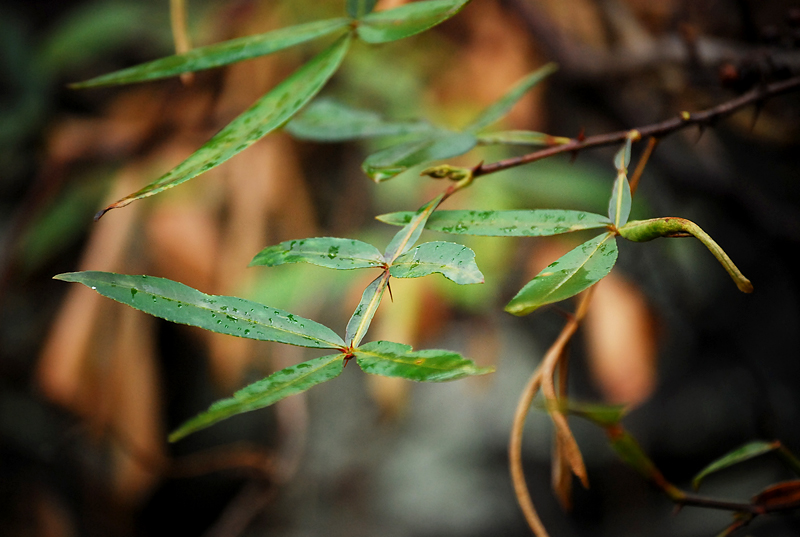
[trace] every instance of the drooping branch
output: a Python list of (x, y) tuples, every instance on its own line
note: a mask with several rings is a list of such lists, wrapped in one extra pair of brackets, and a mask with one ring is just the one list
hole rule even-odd
[[(800, 75), (789, 79), (757, 87), (735, 98), (703, 111), (693, 113), (681, 112), (679, 116), (657, 123), (635, 128), (642, 138), (652, 137), (657, 139), (672, 133), (692, 126), (707, 127), (745, 107), (762, 102), (778, 95), (800, 89)], [(619, 144), (625, 141), (631, 130), (625, 130), (586, 137), (581, 140), (575, 139), (568, 143), (550, 147), (520, 156), (510, 158), (487, 164), (481, 164), (473, 169), (473, 178), (494, 173), (547, 158), (558, 154), (576, 152), (584, 149)]]

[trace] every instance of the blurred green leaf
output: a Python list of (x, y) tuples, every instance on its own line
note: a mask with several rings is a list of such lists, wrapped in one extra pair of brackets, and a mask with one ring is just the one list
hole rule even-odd
[[(549, 209), (533, 210), (486, 211), (440, 210), (431, 215), (425, 226), (428, 230), (455, 234), (485, 236), (506, 236), (510, 237), (529, 236), (547, 236), (588, 229), (605, 228), (611, 223), (606, 216), (580, 211)], [(377, 219), (388, 224), (403, 225), (410, 221), (414, 213), (405, 211), (380, 215)]]
[(366, 334), (372, 319), (379, 305), (388, 283), (389, 277), (388, 271), (384, 271), (383, 273), (370, 283), (364, 291), (361, 299), (346, 327), (345, 341), (348, 346), (357, 346)]
[(498, 144), (515, 145), (553, 146), (565, 144), (573, 141), (569, 138), (565, 137), (558, 137), (543, 133), (531, 131), (517, 130), (512, 130), (508, 131), (502, 131), (478, 134), (477, 136), (479, 144), (488, 145)]
[(371, 111), (356, 109), (329, 99), (317, 99), (287, 124), (286, 130), (295, 137), (303, 139), (324, 142), (337, 142), (363, 138), (397, 135), (434, 131), (435, 127), (424, 121), (414, 121), (400, 122), (386, 121), (381, 115)]
[(622, 461), (629, 465), (641, 475), (649, 480), (657, 481), (661, 475), (658, 469), (649, 457), (644, 452), (636, 439), (627, 431), (621, 428), (607, 430), (612, 447)]
[(773, 442), (755, 441), (744, 445), (728, 453), (707, 466), (695, 476), (692, 482), (693, 487), (696, 491), (705, 477), (716, 472), (775, 450), (781, 447), (780, 442)]
[(557, 302), (572, 297), (599, 281), (609, 273), (616, 261), (618, 252), (614, 235), (606, 233), (584, 243), (563, 256), (546, 268), (520, 290), (518, 294), (510, 301), (504, 310), (515, 315), (525, 315), (546, 304)]
[(493, 368), (479, 368), (471, 361), (463, 358), (460, 354), (450, 351), (434, 349), (412, 352), (412, 346), (384, 341), (369, 342), (353, 351), (359, 367), (367, 373), (391, 377), (399, 377), (414, 381), (431, 382), (439, 382), (452, 380), (494, 372)]
[(425, 226), (427, 221), (443, 199), (443, 194), (441, 194), (418, 209), (414, 215), (404, 227), (404, 228), (397, 232), (387, 247), (384, 253), (384, 259), (387, 263), (391, 264), (401, 255), (411, 249), (418, 239)]
[(231, 40), (203, 47), (195, 48), (184, 54), (174, 55), (104, 75), (82, 82), (70, 85), (77, 89), (101, 86), (126, 84), (170, 77), (183, 73), (203, 70), (218, 67), (269, 54), (331, 34), (348, 26), (350, 21), (346, 18), (318, 21), (280, 29), (265, 33)]
[(381, 267), (384, 263), (383, 256), (379, 250), (370, 244), (358, 240), (324, 237), (287, 241), (264, 249), (255, 256), (249, 266), (275, 266), (287, 263), (309, 263), (325, 267), (340, 269), (351, 269), (375, 267)]
[(632, 197), (629, 183), (625, 173), (619, 173), (614, 183), (612, 191), (612, 195), (609, 201), (609, 218), (614, 224), (614, 226), (618, 228), (626, 224), (630, 215), (632, 202)]
[(473, 134), (439, 130), (432, 134), (421, 134), (420, 138), (386, 148), (369, 156), (362, 165), (363, 170), (376, 182), (382, 182), (395, 176), (411, 167), (425, 162), (453, 157), (466, 153), (477, 145), (477, 140)]
[(198, 150), (172, 170), (144, 188), (116, 202), (97, 215), (99, 216), (110, 209), (125, 206), (133, 201), (154, 195), (193, 178), (217, 166), (245, 149), (267, 134), (280, 127), (304, 106), (325, 84), (338, 68), (350, 45), (350, 36), (346, 35), (305, 64), (220, 131)]
[(590, 421), (601, 427), (607, 427), (617, 425), (627, 413), (627, 405), (606, 405), (585, 403), (569, 400), (559, 399), (559, 410), (571, 414), (581, 417)]
[(208, 295), (180, 283), (162, 278), (91, 271), (60, 274), (53, 278), (60, 280), (81, 283), (107, 297), (149, 314), (172, 322), (199, 327), (211, 331), (251, 339), (277, 342), (311, 348), (338, 349), (345, 346), (340, 337), (329, 328), (314, 321), (254, 302), (236, 297)]
[(629, 136), (621, 149), (615, 154), (614, 160), (614, 164), (617, 169), (621, 173), (629, 166), (631, 155), (631, 151), (632, 141)]
[(384, 11), (371, 13), (362, 17), (357, 28), (358, 37), (366, 42), (375, 44), (393, 41), (414, 35), (435, 26), (457, 14), (470, 0), (429, 0), (409, 3), (397, 8)]
[(281, 370), (236, 392), (233, 397), (216, 402), (205, 412), (187, 421), (169, 435), (169, 441), (174, 442), (192, 433), (235, 415), (269, 406), (289, 396), (303, 392), (318, 384), (336, 378), (343, 371), (344, 354), (336, 354), (313, 359)]
[(475, 253), (468, 247), (455, 243), (438, 241), (424, 243), (399, 257), (393, 262), (390, 268), (390, 274), (395, 277), (402, 278), (413, 278), (426, 276), (435, 273), (439, 273), (457, 284), (468, 284), (483, 283), (484, 278), (475, 262)]
[(370, 13), (374, 8), (378, 0), (347, 0), (346, 7), (348, 15), (353, 18), (358, 18)]
[(524, 94), (548, 76), (553, 73), (559, 68), (555, 63), (549, 63), (520, 80), (513, 88), (497, 101), (484, 110), (465, 130), (469, 132), (477, 132), (503, 118), (519, 100)]

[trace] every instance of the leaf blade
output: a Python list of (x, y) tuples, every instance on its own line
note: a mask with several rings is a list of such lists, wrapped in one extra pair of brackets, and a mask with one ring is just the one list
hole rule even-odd
[(459, 285), (467, 284), (484, 283), (484, 278), (475, 261), (475, 253), (469, 247), (449, 242), (438, 241), (424, 243), (397, 258), (390, 268), (390, 272), (393, 277), (404, 278), (413, 278), (426, 276), (437, 272)]
[(347, 0), (346, 9), (349, 16), (353, 18), (358, 18), (368, 14), (374, 9), (377, 0)]
[(384, 271), (383, 273), (370, 283), (364, 291), (359, 304), (348, 322), (346, 329), (345, 340), (346, 344), (351, 347), (357, 346), (363, 338), (367, 332), (372, 319), (379, 305), (388, 282), (390, 276), (388, 271)]
[(479, 368), (470, 360), (465, 359), (459, 354), (451, 351), (435, 349), (412, 352), (411, 346), (398, 343), (383, 341), (375, 341), (354, 349), (354, 355), (360, 368), (368, 373), (384, 376), (404, 378), (410, 380), (422, 382), (442, 382), (493, 372), (493, 368)]
[(348, 26), (350, 22), (346, 17), (307, 23), (252, 36), (248, 36), (194, 49), (184, 54), (177, 54), (93, 78), (83, 82), (72, 84), (72, 88), (77, 89), (142, 82), (166, 78), (188, 72), (194, 72), (218, 67), (277, 52), (333, 33)]
[(709, 475), (743, 462), (780, 448), (781, 444), (777, 442), (754, 441), (746, 444), (732, 451), (717, 459), (708, 465), (695, 476), (692, 481), (692, 485), (695, 490), (698, 489), (703, 479)]
[(528, 91), (538, 84), (545, 78), (556, 71), (559, 67), (554, 63), (548, 63), (522, 79), (510, 90), (497, 101), (485, 109), (465, 130), (471, 132), (477, 132), (503, 118), (522, 97)]
[(444, 194), (441, 194), (421, 207), (401, 230), (397, 232), (387, 247), (384, 253), (384, 260), (390, 265), (401, 255), (410, 250), (419, 237), (425, 226), (428, 219), (444, 198)]
[(357, 32), (359, 38), (367, 43), (376, 44), (389, 42), (409, 37), (435, 26), (457, 14), (470, 0), (427, 0), (407, 4), (396, 8), (384, 11), (371, 13), (361, 17)]
[(205, 144), (180, 164), (158, 179), (136, 192), (114, 203), (99, 213), (96, 218), (111, 209), (124, 206), (136, 200), (151, 196), (189, 180), (221, 164), (285, 123), (319, 91), (338, 68), (350, 44), (350, 34), (344, 36), (293, 73), (220, 131)]
[(379, 267), (383, 265), (383, 257), (380, 251), (370, 244), (358, 240), (328, 237), (315, 238), (287, 241), (265, 248), (254, 257), (248, 266), (275, 266), (288, 263), (297, 263), (302, 262), (330, 268), (345, 270), (362, 268)]
[(222, 420), (242, 413), (267, 407), (286, 397), (303, 392), (318, 384), (331, 380), (339, 375), (343, 371), (344, 354), (334, 354), (310, 360), (284, 369), (274, 373), (265, 378), (234, 393), (233, 397), (217, 401), (206, 411), (187, 421), (169, 435), (169, 441), (174, 442), (192, 433), (208, 427)]
[(439, 131), (428, 135), (383, 149), (368, 156), (362, 164), (362, 169), (374, 182), (382, 182), (395, 176), (418, 164), (425, 162), (459, 156), (473, 149), (477, 144), (477, 139), (473, 134), (448, 131)]
[(312, 320), (241, 298), (206, 294), (180, 283), (161, 278), (92, 271), (60, 274), (54, 277), (59, 280), (84, 284), (102, 295), (154, 316), (176, 323), (195, 326), (214, 332), (263, 341), (271, 341), (305, 347), (316, 348), (339, 349), (344, 347), (344, 343), (338, 335), (327, 327)]
[[(425, 225), (428, 230), (462, 235), (519, 237), (526, 236), (548, 236), (582, 230), (608, 227), (612, 223), (606, 216), (582, 211), (538, 209), (532, 210), (485, 211), (447, 210), (437, 211), (430, 216)], [(395, 225), (405, 225), (415, 213), (407, 212), (397, 212), (378, 216), (377, 219), (385, 223)]]
[(525, 315), (544, 305), (560, 301), (575, 295), (586, 289), (607, 275), (617, 260), (617, 245), (612, 233), (606, 233), (589, 240), (566, 254), (539, 273), (536, 277), (523, 287), (507, 305), (505, 310), (515, 315)]

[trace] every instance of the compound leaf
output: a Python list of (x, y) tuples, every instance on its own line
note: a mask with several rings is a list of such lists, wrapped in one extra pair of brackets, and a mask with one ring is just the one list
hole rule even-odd
[(468, 284), (483, 283), (484, 278), (475, 262), (475, 254), (470, 248), (456, 243), (436, 241), (424, 243), (408, 252), (399, 256), (390, 267), (390, 274), (395, 277), (402, 278), (413, 278), (426, 276), (435, 273), (439, 273), (457, 284)]
[(287, 241), (266, 248), (257, 254), (251, 262), (249, 266), (275, 266), (287, 263), (294, 263), (303, 262), (336, 269), (351, 269), (375, 267), (381, 267), (384, 263), (383, 256), (379, 250), (370, 244), (358, 240), (339, 238), (322, 237)]
[(520, 80), (516, 85), (497, 101), (484, 110), (465, 130), (472, 132), (477, 132), (503, 118), (522, 97), (528, 91), (559, 68), (553, 63), (549, 63)]
[(338, 68), (349, 46), (350, 38), (349, 34), (339, 39), (332, 45), (301, 67), (215, 135), (212, 139), (172, 170), (144, 188), (114, 203), (99, 213), (97, 218), (110, 209), (124, 206), (136, 200), (151, 196), (191, 179), (217, 166), (245, 149), (267, 134), (280, 127), (296, 113), (319, 91)]
[(435, 349), (412, 352), (411, 346), (398, 343), (383, 341), (377, 341), (368, 343), (355, 349), (353, 353), (361, 369), (368, 373), (391, 377), (399, 377), (414, 381), (433, 382), (439, 382), (459, 379), (465, 377), (486, 374), (494, 371), (492, 367), (486, 368), (478, 367), (471, 361), (464, 358), (456, 352)]
[(380, 114), (370, 111), (353, 108), (333, 100), (325, 98), (316, 100), (287, 124), (286, 129), (289, 133), (298, 138), (322, 142), (338, 142), (356, 139), (434, 131), (434, 126), (424, 121), (387, 121)]
[(174, 442), (192, 433), (235, 415), (269, 406), (289, 396), (303, 392), (316, 385), (336, 377), (343, 371), (344, 354), (336, 354), (322, 357), (288, 367), (273, 374), (236, 392), (232, 397), (215, 402), (208, 410), (184, 423), (169, 436), (169, 441)]
[(262, 34), (244, 37), (193, 49), (187, 53), (174, 55), (100, 76), (90, 80), (70, 85), (74, 88), (84, 88), (141, 82), (169, 77), (183, 73), (209, 69), (269, 54), (331, 34), (348, 26), (350, 22), (347, 18), (339, 18), (308, 23), (280, 29)]
[(457, 14), (470, 0), (428, 0), (409, 3), (397, 8), (368, 14), (360, 18), (357, 30), (358, 37), (368, 43), (383, 43), (397, 40), (414, 35), (435, 26)]
[(168, 279), (146, 276), (117, 274), (105, 272), (89, 271), (60, 274), (53, 278), (60, 280), (81, 283), (107, 297), (149, 314), (172, 322), (195, 326), (211, 331), (255, 340), (272, 341), (304, 347), (335, 349), (344, 348), (344, 343), (338, 335), (327, 327), (312, 320), (241, 298), (226, 296), (208, 295), (185, 285)]
[(506, 307), (506, 311), (515, 315), (525, 315), (546, 304), (557, 302), (573, 296), (586, 289), (607, 275), (616, 262), (618, 250), (615, 239), (612, 234), (606, 233), (588, 241), (569, 252), (543, 270), (532, 280), (522, 288)]
[(388, 147), (369, 156), (361, 166), (364, 171), (374, 182), (381, 182), (391, 178), (416, 165), (425, 162), (453, 157), (466, 153), (477, 145), (477, 139), (473, 134), (439, 130), (433, 134), (428, 134), (416, 139)]
[[(609, 219), (602, 215), (582, 211), (541, 209), (533, 210), (484, 211), (448, 210), (437, 211), (431, 215), (425, 226), (427, 230), (456, 234), (486, 236), (547, 236), (588, 229), (605, 228), (611, 223)], [(394, 225), (406, 225), (415, 213), (409, 212), (397, 212), (378, 216), (377, 220)]]

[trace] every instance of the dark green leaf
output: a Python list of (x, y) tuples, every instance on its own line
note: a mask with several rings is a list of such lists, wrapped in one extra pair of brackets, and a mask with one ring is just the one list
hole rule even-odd
[(506, 307), (506, 311), (515, 315), (525, 315), (546, 304), (557, 302), (571, 297), (586, 289), (607, 275), (617, 260), (617, 246), (613, 234), (606, 233), (584, 243), (563, 256), (546, 268), (520, 290)]
[(477, 143), (475, 136), (469, 133), (461, 133), (446, 131), (440, 131), (433, 135), (426, 135), (422, 138), (391, 146), (369, 156), (362, 165), (362, 169), (375, 181), (379, 182), (389, 179), (418, 164), (434, 160), (449, 158), (463, 154), (474, 148)]
[(569, 138), (565, 137), (558, 137), (543, 133), (531, 131), (515, 130), (479, 134), (477, 137), (480, 144), (487, 145), (499, 144), (516, 145), (552, 146), (565, 144), (573, 141)]
[(359, 38), (368, 43), (382, 43), (400, 39), (414, 35), (435, 26), (457, 14), (470, 0), (429, 0), (409, 3), (397, 8), (368, 14), (361, 18), (357, 31)]
[(162, 278), (91, 271), (60, 274), (53, 278), (61, 280), (81, 283), (107, 297), (152, 315), (172, 322), (195, 326), (211, 331), (255, 340), (272, 341), (305, 347), (336, 349), (346, 346), (340, 337), (330, 329), (314, 321), (254, 302), (236, 297), (208, 295), (180, 283)]
[(373, 9), (378, 0), (347, 0), (346, 8), (349, 16), (354, 18), (358, 18), (370, 13)]
[(392, 122), (384, 120), (381, 115), (371, 111), (355, 109), (329, 99), (317, 99), (312, 103), (300, 114), (287, 124), (286, 130), (298, 138), (323, 142), (336, 142), (364, 138), (434, 131), (434, 127), (428, 123), (423, 121)]
[(182, 73), (209, 69), (269, 54), (315, 39), (331, 34), (348, 26), (350, 21), (346, 18), (318, 21), (276, 30), (262, 34), (244, 37), (208, 46), (193, 49), (186, 53), (163, 58), (97, 77), (84, 82), (72, 84), (72, 88), (84, 88), (140, 82), (175, 76)]
[(389, 279), (389, 272), (385, 271), (372, 282), (364, 291), (360, 302), (348, 323), (346, 329), (345, 340), (347, 345), (352, 346), (357, 346), (366, 334), (372, 319), (379, 305), (381, 300)]
[[(459, 210), (453, 211), (441, 210), (431, 215), (425, 226), (428, 230), (455, 234), (489, 236), (546, 236), (588, 229), (605, 228), (611, 223), (606, 216), (580, 211), (542, 209), (544, 210), (496, 211), (469, 211)], [(377, 220), (394, 225), (406, 225), (415, 213), (409, 212), (398, 212), (378, 216)]]
[(324, 237), (287, 241), (264, 249), (256, 255), (249, 266), (275, 266), (287, 263), (294, 263), (303, 262), (336, 269), (351, 269), (375, 267), (381, 267), (384, 263), (383, 256), (377, 248), (365, 242), (349, 239)]
[(384, 260), (390, 264), (394, 262), (396, 258), (411, 249), (418, 239), (426, 224), (427, 220), (443, 199), (443, 194), (441, 194), (423, 206), (411, 217), (409, 221), (392, 239), (386, 249), (384, 255)]
[(619, 173), (613, 186), (612, 195), (609, 202), (609, 218), (617, 228), (623, 226), (627, 223), (631, 209), (632, 197), (629, 183), (625, 173)]
[(283, 369), (265, 378), (238, 391), (230, 398), (217, 401), (207, 411), (184, 423), (168, 437), (170, 442), (174, 442), (192, 433), (205, 428), (217, 422), (235, 415), (269, 406), (286, 397), (303, 392), (316, 385), (337, 377), (343, 370), (344, 354), (336, 354), (318, 358)]
[(548, 76), (558, 69), (557, 65), (553, 63), (549, 63), (520, 80), (513, 88), (497, 101), (484, 110), (465, 130), (472, 132), (477, 132), (503, 118), (519, 100), (524, 94)]
[(660, 472), (651, 460), (642, 449), (637, 440), (627, 431), (621, 428), (612, 428), (607, 430), (611, 442), (611, 446), (623, 462), (630, 466), (648, 480), (657, 480), (661, 476)]
[(460, 354), (450, 351), (434, 349), (412, 352), (411, 346), (398, 343), (383, 341), (377, 341), (368, 343), (354, 350), (354, 355), (359, 366), (367, 373), (391, 377), (399, 377), (415, 381), (436, 382), (446, 381), (493, 372), (494, 368), (479, 368), (472, 361), (464, 359)]
[(338, 68), (349, 46), (350, 38), (349, 34), (341, 38), (296, 71), (215, 135), (212, 139), (172, 170), (144, 188), (114, 203), (103, 211), (124, 206), (136, 200), (151, 196), (191, 179), (217, 166), (245, 149), (286, 122), (296, 113), (319, 91)]
[(730, 452), (708, 465), (694, 477), (692, 484), (695, 490), (698, 489), (703, 479), (707, 476), (711, 474), (761, 455), (775, 450), (781, 447), (780, 442), (773, 442), (755, 441), (744, 445)]
[(483, 283), (484, 279), (474, 260), (475, 254), (470, 248), (456, 243), (438, 241), (425, 243), (400, 256), (395, 260), (390, 268), (391, 275), (400, 278), (413, 278), (426, 276), (435, 273), (440, 273), (447, 278), (458, 284), (468, 284)]

